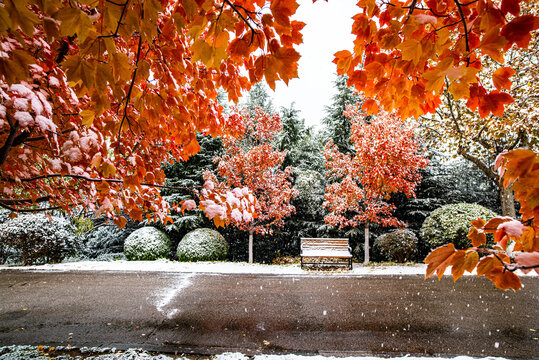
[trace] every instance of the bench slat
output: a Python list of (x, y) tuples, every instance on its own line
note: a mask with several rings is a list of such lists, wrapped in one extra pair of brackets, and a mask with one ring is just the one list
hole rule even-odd
[(347, 238), (300, 238), (301, 242), (301, 268), (305, 264), (315, 264), (313, 263), (303, 263), (303, 257), (314, 258), (339, 258), (346, 259), (348, 263), (326, 263), (329, 264), (334, 264), (347, 265), (352, 270), (352, 255)]

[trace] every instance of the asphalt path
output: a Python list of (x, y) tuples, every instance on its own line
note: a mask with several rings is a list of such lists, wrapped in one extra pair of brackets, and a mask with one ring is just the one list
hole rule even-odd
[(38, 272), (7, 270), (0, 272), (0, 345), (20, 344), (57, 346), (61, 345), (115, 347), (119, 349), (140, 348), (151, 351), (179, 353), (212, 354), (236, 350), (245, 354), (268, 353), (285, 353), (333, 355), (402, 354), (494, 356), (531, 359), (539, 357), (539, 277), (523, 278), (524, 287), (518, 292), (497, 290), (484, 278), (466, 277), (454, 283), (450, 277), (424, 280), (422, 275), (382, 276), (273, 275), (234, 275), (143, 272)]

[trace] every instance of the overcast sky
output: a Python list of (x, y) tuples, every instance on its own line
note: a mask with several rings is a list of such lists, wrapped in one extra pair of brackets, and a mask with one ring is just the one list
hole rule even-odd
[(357, 0), (336, 0), (327, 2), (320, 0), (313, 4), (311, 0), (299, 0), (300, 5), (294, 18), (307, 24), (303, 29), (303, 44), (296, 48), (302, 54), (299, 63), (299, 78), (291, 80), (288, 85), (278, 81), (275, 92), (269, 91), (277, 110), (282, 106), (288, 107), (292, 101), (296, 103), (296, 108), (301, 111), (300, 116), (304, 118), (307, 126), (319, 126), (321, 120), (324, 116), (324, 106), (330, 104), (331, 98), (334, 93), (333, 82), (336, 77), (336, 65), (332, 62), (334, 58), (333, 54), (340, 50), (351, 50), (353, 46), (353, 38), (351, 34), (352, 18), (359, 10), (356, 5)]

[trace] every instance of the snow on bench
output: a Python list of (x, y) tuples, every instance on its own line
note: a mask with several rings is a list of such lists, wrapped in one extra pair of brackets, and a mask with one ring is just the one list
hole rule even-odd
[[(349, 246), (347, 238), (301, 238), (301, 269), (305, 265), (316, 265), (320, 264), (343, 265), (347, 265), (351, 271), (352, 267), (352, 255), (350, 246)], [(337, 259), (346, 259), (346, 262), (305, 262), (303, 258), (319, 258), (326, 259), (330, 258)]]

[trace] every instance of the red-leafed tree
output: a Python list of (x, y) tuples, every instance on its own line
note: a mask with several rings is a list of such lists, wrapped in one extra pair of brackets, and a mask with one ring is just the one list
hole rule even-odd
[[(353, 51), (344, 50), (336, 53), (335, 58), (339, 74), (348, 74), (348, 84), (367, 96), (362, 109), (374, 114), (380, 107), (388, 111), (396, 110), (402, 118), (415, 117), (434, 112), (441, 102), (440, 98), (445, 93), (457, 100), (463, 99), (470, 110), (478, 112), (481, 120), (488, 116), (503, 117), (506, 106), (514, 101), (513, 97), (503, 90), (508, 88), (514, 71), (510, 62), (505, 66), (505, 54), (512, 47), (528, 48), (535, 31), (539, 28), (539, 18), (535, 12), (521, 14), (521, 0), (479, 0), (475, 1), (441, 0), (383, 1), (361, 0), (357, 3), (361, 11), (353, 17), (352, 33), (356, 36)], [(454, 279), (460, 278), (464, 270), (471, 271), (477, 267), (478, 274), (485, 275), (500, 288), (520, 288), (520, 281), (514, 272), (518, 267), (526, 270), (539, 267), (539, 256), (534, 244), (538, 241), (537, 216), (539, 209), (539, 197), (538, 154), (532, 150), (516, 149), (498, 156), (497, 168), (507, 177), (500, 180), (504, 188), (513, 187), (516, 199), (520, 201), (522, 218), (508, 225), (503, 222), (486, 224), (479, 220), (473, 224), (470, 235), (477, 238), (475, 245), (482, 246), (484, 232), (497, 233), (497, 248), (489, 250), (491, 254), (478, 263), (477, 251), (485, 251), (483, 247), (455, 252), (451, 245), (435, 250), (425, 261), (429, 264), (427, 275), (431, 276), (436, 269), (440, 278), (447, 266), (453, 265)], [(489, 88), (478, 75), (486, 56), (495, 62), (491, 72), (494, 88)], [(486, 129), (495, 122), (482, 120)], [(515, 244), (507, 248), (506, 241)], [(530, 8), (537, 8), (535, 0)]]
[(127, 220), (117, 215), (123, 213), (135, 219), (168, 220), (169, 205), (163, 200), (158, 189), (166, 180), (160, 165), (165, 161), (185, 159), (198, 151), (197, 132), (218, 136), (229, 131), (216, 97), (218, 88), (223, 88), (234, 101), (253, 84), (265, 79), (272, 88), (278, 80), (286, 81), (297, 76), (297, 62), (299, 55), (293, 48), (302, 41), (300, 31), (305, 24), (290, 19), (298, 5), (292, 0), (267, 1), (255, 0), (144, 0), (98, 1), (78, 0), (30, 1), (8, 0), (0, 2), (0, 206), (16, 211), (35, 211), (39, 202), (48, 202), (50, 208), (61, 208), (68, 211), (78, 204), (112, 217), (121, 225)]
[(378, 223), (384, 226), (403, 226), (404, 224), (392, 215), (395, 206), (387, 201), (393, 193), (402, 192), (408, 197), (415, 196), (415, 188), (421, 178), (419, 170), (427, 166), (428, 162), (418, 151), (418, 145), (415, 139), (415, 123), (404, 122), (393, 114), (382, 113), (376, 117), (366, 118), (357, 105), (348, 109), (345, 115), (351, 118), (351, 140), (355, 151), (351, 154), (341, 154), (331, 140), (324, 149), (328, 178), (338, 180), (327, 185), (324, 205), (331, 213), (324, 218), (328, 224), (342, 228), (349, 226), (355, 227), (361, 223), (365, 223), (365, 263), (369, 262), (369, 223)]
[[(227, 186), (242, 187), (249, 189), (256, 199), (252, 212), (232, 211), (231, 220), (238, 228), (249, 232), (249, 262), (253, 262), (253, 234), (266, 234), (271, 233), (273, 227), (283, 227), (284, 219), (294, 212), (295, 208), (290, 204), (290, 200), (297, 195), (297, 191), (292, 187), (291, 180), (292, 167), (288, 167), (283, 170), (281, 168), (286, 155), (285, 151), (281, 152), (274, 149), (271, 143), (277, 133), (283, 128), (278, 114), (265, 114), (261, 108), (255, 108), (255, 113), (251, 116), (248, 110), (234, 111), (229, 117), (229, 121), (237, 125), (238, 129), (237, 135), (228, 134), (223, 137), (223, 145), (227, 153), (218, 159), (218, 173), (225, 181)], [(207, 174), (205, 179), (216, 182), (215, 174)], [(251, 213), (257, 217), (252, 219)]]

